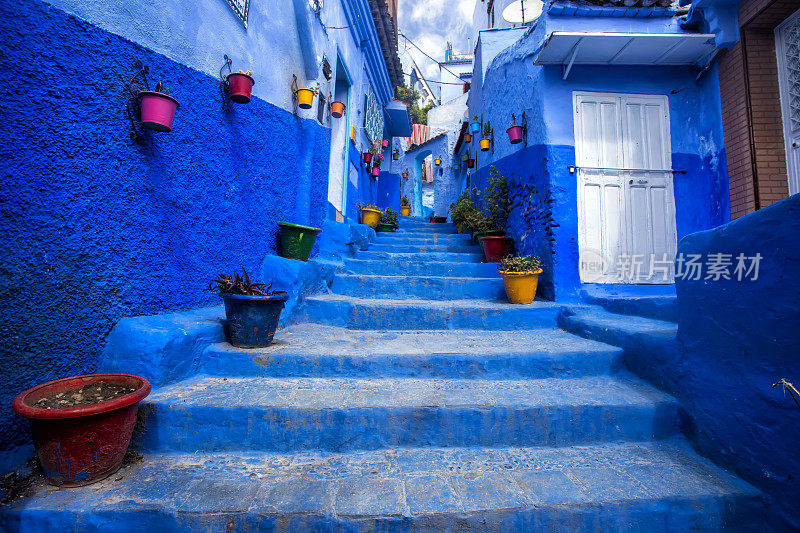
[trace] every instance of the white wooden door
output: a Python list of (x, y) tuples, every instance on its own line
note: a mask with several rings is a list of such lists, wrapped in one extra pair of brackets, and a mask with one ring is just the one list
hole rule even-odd
[(791, 195), (800, 192), (800, 10), (778, 25), (775, 31), (780, 93), (787, 164), (789, 191)]
[(657, 95), (630, 95), (575, 92), (574, 99), (578, 199), (580, 274), (582, 282), (617, 283), (670, 283), (673, 279), (672, 262), (677, 253), (674, 202), (671, 167), (671, 154), (667, 97)]

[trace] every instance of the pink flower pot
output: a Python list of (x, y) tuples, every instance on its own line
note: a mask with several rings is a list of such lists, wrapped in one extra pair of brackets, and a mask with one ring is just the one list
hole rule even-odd
[(139, 94), (141, 101), (141, 121), (143, 125), (149, 129), (161, 132), (170, 132), (176, 110), (179, 106), (179, 102), (170, 96), (163, 93), (151, 91), (140, 91)]
[(383, 139), (382, 142), (382, 147), (385, 148), (389, 146), (389, 140), (387, 139)]
[(373, 168), (371, 173), (373, 177), (378, 177), (380, 173), (380, 167), (376, 167), (378, 166), (374, 167)]
[(510, 140), (511, 144), (516, 144), (520, 143), (523, 139), (523, 130), (522, 126), (514, 125), (507, 129), (507, 133)]
[(233, 73), (228, 75), (227, 79), (229, 83), (231, 100), (240, 104), (245, 104), (250, 102), (252, 89), (254, 84), (254, 79), (249, 75), (241, 73)]

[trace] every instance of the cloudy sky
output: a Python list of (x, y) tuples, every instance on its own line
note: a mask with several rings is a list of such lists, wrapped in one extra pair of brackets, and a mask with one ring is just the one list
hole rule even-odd
[[(471, 35), (473, 8), (476, 0), (398, 0), (399, 29), (429, 55), (439, 60), (443, 60), (447, 40), (453, 43), (454, 53), (468, 53), (468, 39)], [(399, 53), (404, 66), (404, 72), (410, 72), (405, 51), (413, 55), (414, 59), (427, 78), (431, 80), (438, 79), (439, 72), (438, 65), (420, 53), (400, 37), (399, 42)]]

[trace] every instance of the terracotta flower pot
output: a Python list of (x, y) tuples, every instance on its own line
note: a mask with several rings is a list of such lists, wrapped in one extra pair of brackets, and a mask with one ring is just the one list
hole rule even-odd
[(409, 216), (410, 214), (410, 206), (401, 206), (400, 210), (402, 216)]
[(472, 139), (472, 135), (469, 133), (465, 133), (464, 136), (464, 142), (467, 143), (471, 143)]
[(255, 82), (252, 77), (243, 73), (233, 73), (228, 75), (227, 79), (230, 90), (230, 99), (236, 103), (245, 104), (250, 103), (252, 90)]
[[(95, 374), (71, 377), (48, 382), (22, 392), (14, 401), (12, 407), (16, 414), (29, 419), (35, 448), (41, 465), (50, 483), (59, 486), (72, 487), (86, 485), (105, 478), (118, 470), (130, 443), (139, 404), (151, 391), (150, 383), (142, 377), (124, 374)], [(135, 390), (119, 397), (82, 406), (49, 409), (36, 405), (39, 400), (80, 390), (85, 386), (98, 383), (127, 387)]]
[(346, 105), (342, 102), (338, 101), (334, 101), (331, 105), (331, 113), (334, 118), (341, 118), (345, 113)]

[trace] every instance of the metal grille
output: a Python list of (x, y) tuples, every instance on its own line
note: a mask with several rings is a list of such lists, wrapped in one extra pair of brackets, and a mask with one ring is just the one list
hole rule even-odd
[(795, 20), (790, 23), (787, 27), (783, 29), (786, 74), (786, 86), (789, 100), (788, 104), (792, 131), (800, 130), (800, 17), (795, 17)]

